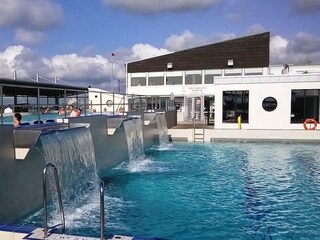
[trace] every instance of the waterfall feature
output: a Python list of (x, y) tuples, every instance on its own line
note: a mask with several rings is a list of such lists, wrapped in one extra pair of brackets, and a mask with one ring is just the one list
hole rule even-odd
[[(91, 134), (89, 129), (82, 127), (81, 128), (77, 128), (42, 134), (40, 137), (42, 147), (41, 151), (45, 158), (46, 162), (51, 162), (57, 167), (59, 178), (63, 202), (68, 204), (64, 206), (66, 214), (72, 215), (76, 210), (87, 204), (94, 191), (97, 191), (98, 181), (99, 180), (97, 175), (94, 150)], [(50, 188), (52, 193), (52, 197), (56, 198), (55, 184), (53, 184), (53, 178), (49, 176)], [(93, 197), (98, 199), (99, 197), (98, 193)], [(53, 199), (53, 203), (55, 204), (58, 202)]]
[(164, 114), (157, 114), (156, 116), (156, 120), (159, 132), (159, 148), (166, 148), (168, 146), (169, 142), (168, 132), (166, 119)]
[(145, 158), (143, 143), (142, 124), (142, 122), (140, 118), (136, 118), (134, 119), (128, 120), (123, 122), (124, 127), (127, 141), (129, 157), (129, 161), (132, 162), (139, 162), (140, 160)]

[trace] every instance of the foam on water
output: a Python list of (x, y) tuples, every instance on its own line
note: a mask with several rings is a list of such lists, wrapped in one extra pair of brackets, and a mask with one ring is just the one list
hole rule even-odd
[[(90, 130), (86, 128), (78, 128), (76, 129), (72, 129), (44, 134), (40, 136), (41, 144), (42, 146), (40, 150), (45, 158), (46, 162), (51, 162), (57, 167), (65, 214), (67, 228), (73, 227), (77, 225), (77, 222), (82, 221), (88, 217), (93, 210), (92, 206), (99, 206), (99, 192), (98, 188), (99, 184), (99, 179), (97, 175), (93, 143)], [(58, 207), (57, 194), (56, 186), (51, 171), (49, 171), (49, 180), (53, 201), (52, 200), (53, 206), (56, 210), (50, 211), (49, 220), (53, 225), (60, 221), (60, 216), (57, 211)]]
[(125, 131), (128, 148), (129, 157), (129, 161), (132, 162), (138, 162), (145, 157), (143, 144), (142, 123), (141, 119), (140, 118), (137, 118), (126, 121), (123, 122), (123, 123)]
[(156, 117), (157, 126), (159, 131), (159, 149), (164, 149), (165, 151), (168, 147), (169, 143), (169, 139), (167, 125), (166, 119), (164, 114), (157, 114)]

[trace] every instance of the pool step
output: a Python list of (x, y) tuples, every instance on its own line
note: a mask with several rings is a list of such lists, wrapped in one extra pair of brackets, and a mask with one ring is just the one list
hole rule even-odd
[[(86, 237), (77, 236), (67, 235), (55, 233), (50, 233), (49, 231), (48, 238), (45, 239), (52, 240), (99, 240), (98, 238)], [(29, 234), (27, 236), (22, 239), (24, 240), (43, 240), (44, 234), (43, 228), (37, 228)]]
[[(7, 225), (0, 225), (0, 239), (3, 240), (44, 240), (44, 230), (43, 228), (33, 228), (21, 226)], [(45, 240), (100, 240), (100, 238), (87, 237), (70, 235), (61, 234), (51, 231), (50, 230), (48, 236)], [(108, 240), (135, 240), (135, 238), (134, 237), (118, 235), (114, 235), (107, 238), (105, 239)], [(144, 238), (139, 238), (136, 240), (141, 240)], [(145, 238), (146, 240), (148, 239), (149, 240), (149, 238)]]
[(203, 127), (202, 129), (194, 129), (194, 142), (204, 142), (204, 135), (205, 131)]
[[(47, 240), (100, 240), (100, 238), (86, 237), (69, 235), (54, 233), (52, 233), (47, 236), (49, 237), (45, 239)], [(43, 228), (38, 228), (34, 230), (31, 235), (26, 236), (23, 240), (43, 240)], [(110, 238), (105, 239), (108, 240), (132, 240), (133, 238), (133, 237), (117, 235), (115, 235)]]

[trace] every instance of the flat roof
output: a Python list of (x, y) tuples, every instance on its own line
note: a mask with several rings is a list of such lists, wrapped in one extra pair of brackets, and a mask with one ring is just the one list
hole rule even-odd
[(6, 96), (24, 95), (33, 96), (37, 96), (38, 92), (38, 89), (40, 89), (40, 95), (44, 96), (43, 95), (51, 97), (60, 97), (64, 96), (64, 92), (66, 91), (67, 95), (72, 95), (79, 94), (79, 92), (88, 92), (88, 88), (73, 86), (74, 85), (59, 84), (51, 83), (47, 83), (32, 81), (15, 80), (7, 78), (0, 78), (0, 86), (2, 89), (2, 94)]

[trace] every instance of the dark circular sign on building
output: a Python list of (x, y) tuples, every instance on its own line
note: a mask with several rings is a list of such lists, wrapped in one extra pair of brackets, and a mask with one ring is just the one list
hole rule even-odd
[(277, 100), (275, 98), (271, 97), (268, 97), (264, 99), (262, 103), (262, 106), (264, 110), (269, 112), (274, 111), (277, 107)]
[(113, 105), (113, 101), (112, 100), (108, 100), (106, 103), (108, 107), (111, 107)]

